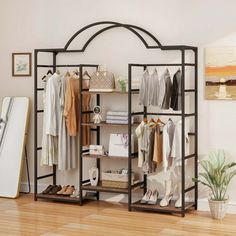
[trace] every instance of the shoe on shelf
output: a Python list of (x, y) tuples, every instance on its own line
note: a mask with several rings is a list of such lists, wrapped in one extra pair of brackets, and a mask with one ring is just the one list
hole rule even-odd
[(44, 194), (49, 194), (49, 193), (52, 189), (54, 186), (55, 185), (50, 185), (41, 193)]
[(67, 185), (64, 185), (61, 190), (57, 192), (57, 195), (62, 195), (66, 190), (69, 186), (70, 185), (65, 186)]
[(53, 195), (57, 194), (57, 192), (61, 190), (61, 185), (54, 185), (50, 192), (47, 194)]
[(182, 196), (179, 196), (179, 197), (176, 202), (175, 205), (176, 208), (181, 208), (182, 206)]
[(68, 186), (65, 192), (64, 191), (62, 195), (64, 196), (68, 196), (72, 195), (75, 190), (75, 188), (72, 184), (72, 186)]
[(160, 206), (163, 207), (165, 207), (169, 205), (171, 200), (173, 196), (172, 183), (172, 181), (170, 180), (166, 180), (165, 183), (165, 194), (163, 198), (160, 202)]
[(80, 194), (78, 190), (74, 190), (73, 194), (70, 195), (71, 198), (79, 198), (80, 196)]
[(157, 204), (159, 192), (157, 190), (153, 190), (155, 191), (152, 191), (152, 193), (147, 203), (153, 205)]
[(140, 202), (141, 203), (145, 204), (146, 202), (147, 204), (152, 194), (152, 190), (150, 189), (148, 189), (143, 197)]
[(164, 196), (164, 198), (160, 201), (160, 205), (161, 207), (165, 207), (169, 205), (171, 200), (173, 196), (173, 194), (171, 193), (168, 195)]

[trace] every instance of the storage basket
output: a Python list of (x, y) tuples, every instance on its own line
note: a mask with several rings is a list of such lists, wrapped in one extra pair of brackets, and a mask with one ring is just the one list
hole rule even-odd
[[(128, 188), (128, 174), (110, 173), (112, 172), (108, 171), (106, 172), (102, 172), (102, 186), (105, 187), (123, 188)], [(132, 183), (130, 184), (133, 184), (134, 179), (134, 175), (132, 172)]]

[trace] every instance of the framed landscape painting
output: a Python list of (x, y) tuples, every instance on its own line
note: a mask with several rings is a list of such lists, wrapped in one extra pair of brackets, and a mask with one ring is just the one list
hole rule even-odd
[(15, 77), (20, 77), (31, 76), (31, 57), (31, 53), (12, 53), (12, 76)]
[(236, 99), (236, 47), (220, 47), (216, 48), (206, 48), (205, 51), (205, 98), (211, 100), (231, 100)]

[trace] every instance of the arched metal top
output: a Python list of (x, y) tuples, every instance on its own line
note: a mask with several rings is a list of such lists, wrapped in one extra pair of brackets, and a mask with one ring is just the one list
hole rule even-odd
[[(75, 33), (69, 40), (66, 44), (64, 48), (65, 51), (69, 49), (68, 48), (74, 39), (86, 30), (91, 28), (95, 26), (102, 25), (107, 25), (109, 24), (111, 26), (107, 26), (99, 30), (93, 35), (89, 38), (82, 48), (81, 50), (82, 52), (86, 50), (87, 46), (91, 43), (92, 40), (100, 34), (110, 29), (121, 27), (122, 27), (128, 30), (136, 35), (142, 42), (145, 46), (147, 48), (161, 48), (162, 50), (162, 46), (155, 36), (146, 30), (140, 27), (134, 25), (118, 23), (119, 22), (105, 21), (101, 21), (103, 22), (98, 22), (90, 24), (84, 27)], [(138, 31), (140, 31), (151, 38), (156, 44), (157, 45), (150, 46), (144, 38)]]

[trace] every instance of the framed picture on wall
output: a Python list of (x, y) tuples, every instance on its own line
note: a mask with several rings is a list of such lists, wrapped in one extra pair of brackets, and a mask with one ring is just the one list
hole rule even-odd
[(205, 98), (209, 100), (236, 100), (236, 47), (225, 47), (210, 47), (205, 49)]
[(31, 66), (32, 68), (32, 54), (30, 53), (12, 53), (12, 76), (14, 77), (31, 76), (32, 71)]

